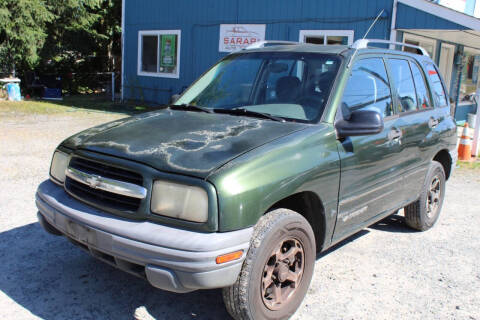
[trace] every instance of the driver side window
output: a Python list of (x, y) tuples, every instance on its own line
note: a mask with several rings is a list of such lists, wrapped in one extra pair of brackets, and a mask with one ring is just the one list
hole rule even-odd
[(342, 100), (342, 110), (343, 114), (362, 109), (375, 110), (385, 117), (393, 115), (393, 107), (389, 82), (383, 59), (379, 58), (367, 58), (357, 61), (354, 65), (349, 79), (345, 88)]

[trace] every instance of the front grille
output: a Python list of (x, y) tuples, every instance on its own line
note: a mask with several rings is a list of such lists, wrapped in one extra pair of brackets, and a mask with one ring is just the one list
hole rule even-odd
[[(141, 199), (122, 195), (102, 190), (92, 188), (87, 185), (72, 179), (66, 176), (65, 187), (68, 192), (77, 198), (86, 202), (91, 205), (107, 209), (113, 209), (113, 211), (119, 211), (132, 213), (137, 211), (141, 203)], [(142, 186), (143, 182), (142, 176), (134, 172), (77, 157), (73, 157), (68, 166), (86, 173), (97, 175), (103, 177), (131, 183)]]
[(77, 157), (73, 157), (70, 161), (69, 166), (70, 167), (77, 169), (83, 172), (98, 175), (104, 177), (135, 184), (139, 185), (143, 185), (143, 179), (141, 175), (134, 172), (119, 168), (92, 161)]

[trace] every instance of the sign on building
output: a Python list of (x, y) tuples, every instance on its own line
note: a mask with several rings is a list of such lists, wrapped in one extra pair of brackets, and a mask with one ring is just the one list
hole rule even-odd
[(232, 52), (237, 51), (243, 49), (252, 44), (256, 42), (265, 40), (265, 35), (266, 25), (262, 24), (221, 24), (220, 27), (219, 52)]

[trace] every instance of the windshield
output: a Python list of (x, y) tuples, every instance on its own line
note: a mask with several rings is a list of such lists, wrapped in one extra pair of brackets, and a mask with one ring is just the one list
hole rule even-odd
[(340, 58), (334, 55), (311, 53), (283, 52), (257, 52), (255, 53), (240, 53), (229, 56), (222, 60), (207, 72), (199, 79), (176, 101), (175, 105), (189, 105), (212, 109), (216, 111), (228, 112), (240, 108), (251, 112), (267, 114), (292, 121), (308, 122), (317, 121), (322, 114), (332, 86), (340, 65)]

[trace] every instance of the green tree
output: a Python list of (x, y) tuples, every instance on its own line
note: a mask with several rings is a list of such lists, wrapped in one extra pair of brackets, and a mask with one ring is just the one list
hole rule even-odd
[(36, 70), (42, 73), (67, 74), (74, 72), (88, 73), (88, 72), (111, 71), (119, 68), (119, 60), (115, 57), (120, 57), (121, 21), (121, 0), (0, 0), (0, 73), (4, 69), (10, 71), (15, 69), (22, 73), (32, 70)]
[(53, 71), (58, 71), (58, 69), (71, 68), (87, 57), (96, 54), (98, 39), (103, 36), (96, 32), (94, 26), (101, 17), (96, 12), (100, 7), (102, 0), (46, 0), (46, 5), (48, 9), (54, 16), (54, 20), (46, 26), (47, 37), (41, 53), (41, 68)]
[(103, 0), (98, 13), (101, 17), (97, 22), (95, 26), (98, 34), (104, 35), (99, 40), (98, 46), (99, 50), (99, 55), (106, 58), (109, 71), (115, 70), (120, 59), (115, 59), (121, 57), (121, 28), (122, 0)]
[(39, 60), (39, 52), (43, 46), (47, 36), (45, 26), (55, 18), (47, 8), (44, 0), (0, 0), (0, 63), (5, 72), (11, 73), (16, 69), (34, 68)]
[(55, 16), (55, 20), (47, 25), (48, 37), (41, 53), (42, 61), (41, 65), (42, 69), (58, 72), (73, 71), (80, 68), (83, 72), (92, 71), (112, 71), (114, 67), (113, 63), (114, 57), (120, 55), (121, 15), (121, 0), (46, 0), (49, 9)]

